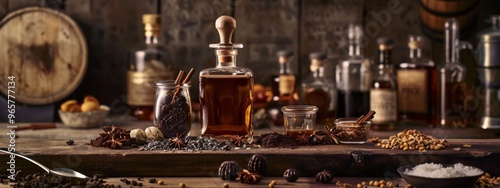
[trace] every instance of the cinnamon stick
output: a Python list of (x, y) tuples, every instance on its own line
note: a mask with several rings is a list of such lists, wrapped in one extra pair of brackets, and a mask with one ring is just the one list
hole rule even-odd
[[(187, 83), (191, 78), (193, 74), (195, 69), (193, 68), (192, 67), (184, 79), (182, 79), (182, 78), (184, 74), (184, 71), (181, 70), (175, 82), (176, 86), (179, 85)], [(176, 88), (173, 95), (172, 99), (170, 103), (171, 104), (173, 103), (176, 96), (180, 93), (182, 89), (180, 87), (176, 87)], [(181, 81), (182, 80), (182, 83)]]
[(373, 116), (376, 112), (372, 110), (370, 110), (366, 115), (362, 116), (356, 121), (357, 125), (361, 124), (373, 118)]

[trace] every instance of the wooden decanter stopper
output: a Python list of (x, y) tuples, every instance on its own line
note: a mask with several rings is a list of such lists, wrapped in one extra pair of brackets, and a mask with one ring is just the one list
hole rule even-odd
[(220, 43), (219, 44), (223, 45), (232, 44), (231, 40), (233, 33), (236, 28), (236, 21), (233, 17), (224, 15), (218, 18), (215, 23), (215, 27), (218, 31), (220, 39)]

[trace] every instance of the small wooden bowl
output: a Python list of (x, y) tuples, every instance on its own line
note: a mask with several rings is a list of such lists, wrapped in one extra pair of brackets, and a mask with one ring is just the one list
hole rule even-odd
[[(407, 182), (413, 186), (419, 188), (421, 187), (426, 188), (454, 188), (458, 187), (465, 188), (471, 188), (475, 185), (473, 184), (484, 174), (484, 170), (480, 175), (460, 177), (448, 178), (433, 178), (417, 176), (413, 175), (409, 175), (405, 173), (406, 169), (412, 169), (417, 165), (407, 165), (398, 168), (397, 170), (401, 177)], [(453, 166), (451, 165), (442, 165), (445, 166)]]

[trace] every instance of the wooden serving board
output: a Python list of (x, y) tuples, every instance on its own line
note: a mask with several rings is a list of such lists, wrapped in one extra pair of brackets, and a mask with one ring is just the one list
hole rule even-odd
[(7, 96), (8, 76), (14, 76), (15, 88), (10, 89), (16, 93), (14, 95), (17, 102), (34, 105), (40, 105), (49, 104), (60, 100), (69, 95), (77, 88), (84, 76), (87, 65), (87, 45), (84, 37), (80, 29), (74, 21), (64, 13), (47, 8), (39, 7), (28, 7), (10, 13), (0, 21), (0, 41), (2, 41), (0, 48), (0, 91)]
[[(447, 139), (451, 145), (443, 150), (425, 152), (384, 149), (376, 147), (372, 142), (361, 145), (327, 145), (301, 146), (295, 149), (287, 148), (257, 148), (226, 151), (205, 151), (197, 152), (175, 151), (140, 151), (136, 148), (115, 150), (107, 148), (96, 148), (87, 144), (89, 140), (97, 137), (100, 129), (86, 129), (82, 130), (60, 127), (56, 129), (38, 130), (24, 130), (16, 133), (19, 137), (16, 141), (16, 150), (52, 168), (59, 167), (73, 168), (86, 174), (104, 173), (110, 177), (128, 177), (139, 176), (150, 177), (154, 176), (177, 177), (207, 177), (216, 176), (219, 165), (224, 161), (229, 160), (237, 161), (241, 168), (246, 168), (248, 161), (253, 154), (262, 154), (266, 156), (269, 162), (269, 166), (267, 176), (275, 176), (280, 177), (287, 168), (296, 168), (305, 176), (313, 176), (324, 169), (331, 170), (335, 176), (360, 177), (381, 177), (386, 175), (398, 176), (396, 169), (400, 166), (410, 164), (419, 164), (427, 162), (444, 163), (461, 163), (478, 167), (493, 175), (500, 176), (500, 139)], [(16, 168), (28, 171), (41, 171), (38, 167), (24, 160), (16, 159)], [(9, 141), (5, 136), (0, 141), (0, 147), (7, 147)], [(66, 145), (67, 139), (75, 139), (75, 145)], [(0, 161), (8, 160), (8, 155), (0, 154)], [(8, 131), (5, 125), (0, 125), (0, 133)], [(0, 163), (0, 170), (7, 167), (5, 163)], [(462, 144), (472, 144), (471, 148), (464, 148)], [(460, 151), (451, 150), (458, 147), (462, 147)]]

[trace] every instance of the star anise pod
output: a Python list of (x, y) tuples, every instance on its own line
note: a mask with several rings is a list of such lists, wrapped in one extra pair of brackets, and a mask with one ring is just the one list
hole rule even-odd
[(324, 143), (327, 144), (339, 144), (339, 141), (336, 135), (336, 134), (340, 132), (341, 131), (335, 128), (335, 127), (330, 129), (327, 125), (324, 125), (324, 129), (318, 132), (317, 135), (321, 135), (324, 136)]
[(238, 174), (238, 176), (240, 180), (241, 183), (253, 184), (257, 184), (258, 183), (262, 180), (262, 176), (257, 173), (252, 173), (245, 169), (243, 169), (243, 171)]
[(123, 147), (123, 145), (122, 141), (125, 141), (123, 140), (111, 138), (113, 139), (109, 140), (108, 140), (105, 142), (103, 144), (104, 147), (107, 147), (111, 149), (119, 149)]
[(237, 135), (233, 135), (231, 138), (231, 143), (232, 143), (237, 146), (240, 147), (244, 144), (244, 136)]
[(309, 144), (309, 137), (305, 134), (299, 134), (297, 138), (297, 140), (300, 146), (301, 145), (305, 145)]
[(178, 133), (176, 137), (171, 138), (170, 143), (171, 141), (170, 146), (172, 147), (180, 149), (181, 148), (187, 145), (185, 144), (184, 139), (182, 139), (182, 135), (178, 135)]

